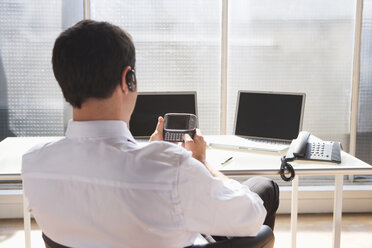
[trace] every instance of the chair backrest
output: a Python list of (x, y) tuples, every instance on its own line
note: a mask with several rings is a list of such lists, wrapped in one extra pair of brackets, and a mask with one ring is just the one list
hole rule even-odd
[(55, 242), (49, 238), (43, 233), (42, 232), (42, 237), (44, 241), (46, 248), (69, 248), (71, 247), (64, 246)]
[(206, 245), (191, 246), (189, 247), (196, 248), (273, 248), (274, 246), (275, 238), (273, 232), (269, 226), (263, 225), (260, 230), (256, 237), (234, 237), (226, 240), (220, 241), (218, 241), (214, 243), (204, 244)]

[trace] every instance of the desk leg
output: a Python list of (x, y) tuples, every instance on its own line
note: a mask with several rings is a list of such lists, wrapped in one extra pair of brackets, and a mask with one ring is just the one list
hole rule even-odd
[(23, 192), (23, 210), (24, 224), (25, 242), (25, 248), (31, 248), (31, 217), (30, 213), (27, 208), (28, 204), (27, 200)]
[(292, 190), (291, 209), (291, 246), (292, 248), (296, 248), (297, 229), (297, 225), (298, 205), (298, 190), (299, 180), (299, 176), (297, 176), (293, 179), (292, 184)]
[(336, 175), (335, 178), (335, 191), (334, 196), (333, 225), (333, 248), (339, 248), (340, 246), (341, 231), (342, 217), (342, 210), (343, 190), (343, 175)]

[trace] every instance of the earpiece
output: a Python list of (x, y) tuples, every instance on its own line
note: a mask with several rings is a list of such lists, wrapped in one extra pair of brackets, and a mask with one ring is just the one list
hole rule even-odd
[(135, 90), (136, 85), (137, 83), (136, 78), (135, 71), (136, 70), (132, 69), (128, 71), (126, 75), (126, 83), (128, 87), (129, 91), (134, 92)]

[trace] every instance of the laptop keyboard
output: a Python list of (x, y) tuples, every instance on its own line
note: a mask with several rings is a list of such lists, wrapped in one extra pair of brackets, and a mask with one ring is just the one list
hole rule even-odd
[(253, 138), (245, 138), (250, 141), (255, 142), (266, 144), (279, 145), (288, 145), (289, 143), (290, 142), (280, 141), (268, 140)]
[(233, 135), (211, 135), (205, 137), (208, 145), (213, 146), (225, 148), (242, 149), (249, 149), (266, 151), (270, 151), (277, 152), (282, 151), (288, 148), (290, 143), (289, 142), (281, 141), (264, 140), (255, 138), (245, 138)]

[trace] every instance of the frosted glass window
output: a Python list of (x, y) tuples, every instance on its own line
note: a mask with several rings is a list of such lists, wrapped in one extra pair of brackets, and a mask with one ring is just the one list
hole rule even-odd
[(306, 98), (303, 130), (307, 130), (325, 140), (336, 140), (341, 141), (345, 149), (348, 150), (352, 65), (355, 2), (348, 0), (333, 1), (327, 0), (285, 0), (281, 1), (271, 0), (254, 1), (250, 0), (235, 0), (229, 2), (229, 43), (228, 100), (228, 132), (232, 133), (237, 94), (238, 90), (275, 91), (282, 92), (297, 92), (306, 93)]
[(359, 109), (358, 116), (357, 137), (356, 156), (366, 162), (372, 165), (372, 0), (364, 0), (362, 28), (361, 51), (360, 83), (359, 88)]
[(199, 1), (195, 0), (185, 1), (162, 0), (158, 1), (145, 0), (135, 1), (122, 0), (118, 1), (105, 1), (91, 0), (91, 20), (107, 21), (120, 26), (132, 35), (136, 48), (137, 61), (136, 66), (138, 85), (138, 91), (143, 92), (166, 91), (197, 91), (197, 97), (199, 121), (199, 125), (204, 134), (219, 134), (220, 110), (220, 52), (221, 2), (212, 0)]
[(34, 136), (63, 135), (64, 129), (64, 102), (61, 92), (52, 72), (51, 57), (54, 41), (61, 31), (82, 18), (82, 1), (43, 0), (33, 1), (26, 1), (2, 0), (0, 4), (0, 140), (9, 136)]

